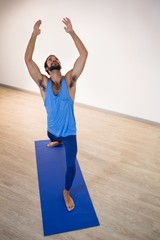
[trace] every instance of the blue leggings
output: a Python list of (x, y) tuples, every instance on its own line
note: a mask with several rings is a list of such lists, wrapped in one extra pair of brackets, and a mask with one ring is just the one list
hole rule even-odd
[(75, 176), (76, 170), (75, 163), (77, 152), (77, 144), (76, 135), (72, 135), (65, 137), (57, 137), (52, 134), (53, 133), (47, 132), (49, 139), (53, 142), (57, 141), (64, 144), (66, 156), (66, 167), (67, 165), (65, 180), (65, 188), (68, 192), (69, 191), (71, 187)]

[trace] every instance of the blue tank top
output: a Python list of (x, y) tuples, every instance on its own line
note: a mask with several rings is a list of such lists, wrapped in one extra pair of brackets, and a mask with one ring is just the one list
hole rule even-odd
[(60, 91), (56, 97), (54, 94), (52, 88), (52, 81), (53, 80), (49, 79), (46, 91), (46, 96), (44, 102), (45, 107), (47, 112), (47, 119), (48, 131), (57, 137), (65, 137), (71, 135), (76, 135), (76, 123), (74, 113), (74, 103), (70, 96), (67, 85), (66, 81), (63, 76), (62, 81), (62, 83)]

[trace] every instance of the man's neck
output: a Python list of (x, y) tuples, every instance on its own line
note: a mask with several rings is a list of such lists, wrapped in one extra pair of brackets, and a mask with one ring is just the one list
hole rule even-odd
[(61, 83), (62, 75), (60, 71), (54, 71), (56, 70), (52, 71), (50, 74), (50, 77), (53, 83), (60, 85), (59, 84)]

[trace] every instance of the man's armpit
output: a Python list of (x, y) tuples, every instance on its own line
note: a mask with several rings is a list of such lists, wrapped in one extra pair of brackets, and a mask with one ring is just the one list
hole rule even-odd
[(76, 82), (76, 77), (75, 76), (71, 76), (70, 80), (70, 84), (69, 87), (71, 88), (75, 86)]
[(45, 87), (44, 80), (42, 79), (40, 80), (38, 80), (38, 85), (41, 90), (44, 91), (46, 90), (46, 85)]

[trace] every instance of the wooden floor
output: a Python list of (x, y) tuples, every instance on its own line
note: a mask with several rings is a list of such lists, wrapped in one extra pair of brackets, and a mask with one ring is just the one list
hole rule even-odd
[(44, 238), (43, 236), (36, 164), (34, 148), (34, 140), (47, 139), (46, 132), (46, 115), (42, 100), (39, 96), (0, 86), (0, 138), (1, 142), (0, 149), (0, 240), (40, 240), (45, 239), (52, 240), (160, 240), (160, 127), (125, 118), (108, 113), (101, 112), (75, 105), (75, 112), (77, 121), (78, 135), (78, 159), (92, 200), (101, 225), (97, 227), (50, 236)]

